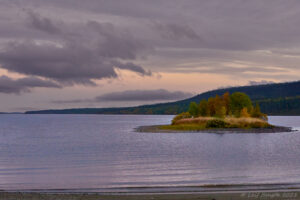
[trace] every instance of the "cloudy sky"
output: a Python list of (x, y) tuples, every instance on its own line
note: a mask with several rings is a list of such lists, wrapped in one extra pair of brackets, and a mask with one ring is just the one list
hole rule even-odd
[(186, 98), (198, 93), (221, 87), (274, 82), (300, 80), (300, 0), (294, 0), (183, 0), (63, 0), (0, 0), (0, 111), (20, 111), (53, 108), (126, 106), (171, 101)]

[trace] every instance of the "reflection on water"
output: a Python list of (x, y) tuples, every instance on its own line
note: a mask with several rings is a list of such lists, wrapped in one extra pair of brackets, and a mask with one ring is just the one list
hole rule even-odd
[[(113, 188), (149, 186), (183, 186), (215, 184), (270, 183), (300, 183), (300, 136), (299, 131), (290, 133), (247, 134), (178, 133), (174, 134), (166, 133), (138, 133), (132, 130), (139, 125), (161, 124), (170, 123), (172, 116), (96, 115), (0, 115), (0, 189), (48, 189)], [(270, 123), (295, 127), (300, 127), (300, 117), (270, 117)]]

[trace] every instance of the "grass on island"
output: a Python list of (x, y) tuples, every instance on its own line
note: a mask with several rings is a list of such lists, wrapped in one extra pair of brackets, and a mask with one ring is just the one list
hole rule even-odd
[(159, 127), (160, 129), (167, 130), (175, 130), (192, 131), (196, 131), (208, 129), (214, 129), (218, 128), (222, 129), (227, 128), (240, 128), (244, 129), (257, 128), (270, 128), (274, 127), (267, 122), (261, 119), (257, 118), (243, 117), (239, 118), (231, 117), (220, 118), (214, 117), (196, 117), (198, 118), (193, 118), (183, 119), (176, 121), (176, 123), (169, 125), (163, 125)]
[(221, 96), (212, 97), (207, 100), (203, 100), (198, 104), (194, 102), (191, 102), (188, 112), (181, 113), (173, 118), (171, 125), (163, 125), (158, 128), (168, 130), (180, 130), (193, 131), (209, 129), (213, 129), (220, 128), (218, 129), (235, 128), (247, 129), (256, 128), (270, 128), (274, 127), (267, 122), (268, 118), (266, 114), (262, 113), (258, 104), (257, 103), (254, 107), (251, 100), (245, 93), (236, 92), (230, 95), (228, 92)]

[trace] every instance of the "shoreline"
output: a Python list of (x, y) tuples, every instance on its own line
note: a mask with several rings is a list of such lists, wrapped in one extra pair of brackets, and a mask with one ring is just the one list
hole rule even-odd
[(0, 191), (0, 200), (16, 200), (14, 199), (23, 200), (54, 200), (52, 199), (61, 200), (100, 200), (98, 199), (105, 200), (151, 200), (155, 199), (164, 200), (193, 200), (200, 199), (215, 200), (220, 199), (225, 200), (246, 199), (250, 200), (259, 199), (286, 200), (295, 200), (300, 199), (300, 189), (279, 189), (275, 190), (256, 190), (234, 191), (210, 192), (191, 192), (169, 193), (139, 193), (125, 194), (113, 193), (109, 194), (89, 193), (52, 193), (30, 192), (10, 192)]
[(297, 131), (290, 127), (279, 126), (275, 126), (268, 128), (251, 128), (247, 129), (239, 128), (213, 128), (198, 130), (179, 130), (163, 129), (159, 127), (164, 126), (165, 125), (151, 125), (147, 126), (140, 126), (136, 128), (135, 129), (136, 132), (153, 133), (217, 133), (221, 134), (226, 133), (275, 133), (292, 132)]
[(156, 194), (179, 193), (204, 193), (227, 192), (252, 191), (256, 191), (261, 190), (261, 191), (280, 190), (300, 190), (300, 182), (290, 183), (281, 182), (283, 183), (245, 183), (211, 184), (195, 185), (191, 185), (159, 186), (138, 186), (126, 187), (90, 188), (65, 188), (43, 189), (0, 189), (0, 194), (1, 192), (14, 193), (52, 193), (56, 194), (61, 193), (67, 194), (68, 193), (86, 193), (109, 194)]

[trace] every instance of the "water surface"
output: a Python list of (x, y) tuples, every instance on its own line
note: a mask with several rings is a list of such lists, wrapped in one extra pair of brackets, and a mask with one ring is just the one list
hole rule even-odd
[[(13, 190), (42, 189), (95, 189), (99, 191), (106, 191), (110, 188), (186, 186), (195, 186), (215, 184), (225, 184), (300, 183), (300, 131), (287, 133), (239, 134), (189, 133), (140, 133), (134, 132), (134, 128), (142, 125), (165, 124), (169, 123), (173, 116), (115, 115), (0, 115), (0, 189)], [(300, 128), (300, 117), (270, 117), (270, 122), (277, 125), (282, 125)]]

